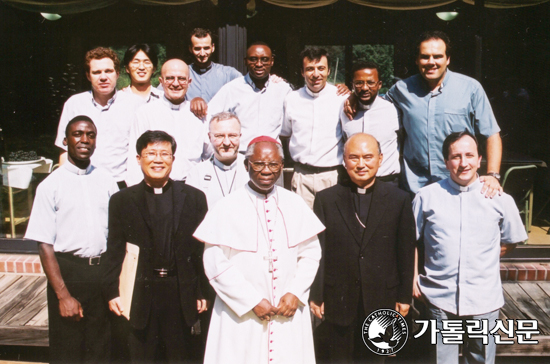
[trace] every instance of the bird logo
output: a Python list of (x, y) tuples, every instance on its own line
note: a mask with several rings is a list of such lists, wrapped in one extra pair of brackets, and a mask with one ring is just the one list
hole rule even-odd
[(380, 309), (372, 312), (363, 323), (362, 331), (363, 341), (370, 350), (379, 355), (391, 355), (402, 349), (406, 342), (408, 337), (408, 327), (403, 316), (394, 310), (390, 309)]

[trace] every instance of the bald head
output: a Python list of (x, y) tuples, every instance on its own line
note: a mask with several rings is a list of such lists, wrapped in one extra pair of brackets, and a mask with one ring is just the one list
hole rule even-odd
[(382, 155), (380, 144), (375, 137), (369, 134), (363, 133), (359, 133), (352, 135), (346, 142), (344, 146), (344, 155), (350, 147), (350, 145), (354, 145), (364, 143), (362, 142), (370, 143), (368, 144), (373, 143), (377, 145), (378, 153)]
[(171, 59), (164, 63), (161, 69), (161, 75), (158, 79), (162, 85), (167, 99), (174, 104), (180, 104), (185, 100), (185, 96), (190, 82), (188, 65), (183, 61), (179, 59)]
[(356, 185), (362, 188), (368, 188), (374, 184), (377, 171), (382, 163), (383, 157), (380, 148), (379, 142), (371, 135), (362, 133), (358, 133), (349, 138), (344, 147), (344, 164), (350, 178)]

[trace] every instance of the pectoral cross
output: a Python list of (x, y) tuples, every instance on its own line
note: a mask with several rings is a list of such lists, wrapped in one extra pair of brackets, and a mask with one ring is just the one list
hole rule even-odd
[(277, 261), (277, 257), (272, 255), (272, 252), (270, 251), (268, 256), (266, 256), (265, 255), (264, 260), (269, 260), (269, 272), (272, 273), (273, 271), (273, 262), (276, 261)]

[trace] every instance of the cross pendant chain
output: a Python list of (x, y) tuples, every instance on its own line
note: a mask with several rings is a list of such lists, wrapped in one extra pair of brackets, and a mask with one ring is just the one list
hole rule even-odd
[(272, 273), (274, 268), (273, 267), (273, 262), (276, 261), (277, 261), (277, 257), (272, 255), (271, 251), (270, 251), (268, 256), (266, 256), (265, 255), (264, 260), (269, 260), (269, 272)]

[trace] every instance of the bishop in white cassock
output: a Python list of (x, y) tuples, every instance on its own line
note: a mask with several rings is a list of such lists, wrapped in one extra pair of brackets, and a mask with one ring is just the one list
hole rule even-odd
[(217, 294), (208, 335), (204, 363), (252, 363), (315, 363), (311, 319), (307, 305), (310, 288), (318, 268), (321, 252), (317, 235), (325, 228), (299, 196), (274, 185), (282, 170), (282, 149), (277, 141), (269, 137), (258, 137), (250, 143), (246, 156), (246, 164), (251, 180), (247, 185), (218, 202), (206, 217), (193, 236), (206, 243), (203, 257), (206, 275)]

